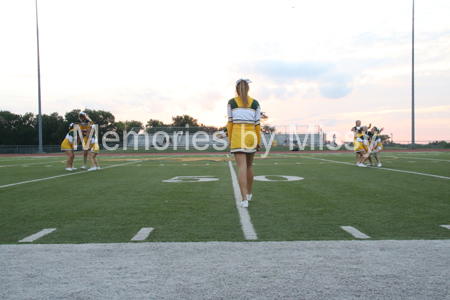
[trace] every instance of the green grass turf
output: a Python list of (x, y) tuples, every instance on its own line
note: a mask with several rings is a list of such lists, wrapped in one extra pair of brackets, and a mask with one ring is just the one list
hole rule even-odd
[[(58, 228), (54, 232), (39, 239), (33, 243), (101, 243), (128, 242), (143, 226), (156, 228), (146, 241), (245, 241), (236, 207), (227, 155), (220, 154), (213, 156), (120, 156), (100, 155), (99, 160), (103, 170), (92, 172), (78, 170), (71, 173), (65, 171), (65, 157), (0, 157), (0, 186), (21, 182), (64, 175), (56, 178), (0, 188), (0, 244), (12, 244), (45, 228)], [(248, 210), (259, 241), (310, 240), (348, 240), (356, 239), (339, 226), (352, 226), (375, 239), (450, 239), (450, 230), (439, 226), (450, 224), (450, 179), (439, 178), (387, 170), (394, 169), (450, 177), (450, 152), (381, 153), (383, 168), (357, 168), (353, 154), (304, 154), (299, 153), (274, 154), (265, 159), (255, 159), (254, 175), (283, 175), (304, 177), (299, 181), (283, 181), (281, 177), (267, 177), (276, 181), (255, 181), (252, 201)], [(205, 176), (206, 174), (220, 180), (209, 182), (162, 182), (177, 176)], [(80, 167), (83, 159), (77, 155), (74, 166)]]

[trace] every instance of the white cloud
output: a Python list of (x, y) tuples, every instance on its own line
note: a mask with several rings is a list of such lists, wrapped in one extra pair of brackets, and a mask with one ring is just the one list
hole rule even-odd
[[(284, 124), (292, 120), (302, 123), (323, 121), (331, 126), (345, 128), (359, 115), (408, 134), (411, 91), (411, 1), (382, 0), (371, 2), (357, 0), (329, 1), (186, 1), (139, 1), (39, 0), (41, 52), (42, 98), (43, 112), (48, 114), (56, 111), (62, 114), (75, 108), (105, 109), (113, 112), (118, 120), (137, 119), (145, 123), (150, 117), (169, 122), (174, 115), (187, 113), (208, 124), (222, 123), (227, 100), (234, 96), (234, 81), (242, 76), (252, 78), (251, 94), (258, 99), (274, 124)], [(0, 48), (0, 108), (22, 114), (28, 111), (37, 112), (37, 87), (35, 13), (33, 0), (0, 1), (0, 38), (4, 46)], [(442, 0), (416, 1), (416, 108), (444, 106), (448, 101), (450, 69), (450, 5)], [(428, 126), (431, 117), (443, 120), (439, 112), (418, 113), (419, 126)], [(398, 111), (394, 113), (375, 114), (377, 111)]]

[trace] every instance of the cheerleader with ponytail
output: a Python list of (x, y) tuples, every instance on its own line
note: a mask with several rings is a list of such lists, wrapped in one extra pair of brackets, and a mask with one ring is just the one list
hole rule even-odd
[(67, 157), (66, 168), (67, 171), (72, 171), (78, 169), (73, 167), (74, 155), (74, 131), (73, 124), (72, 122), (69, 126), (69, 132), (67, 133), (65, 138), (61, 145), (61, 150), (66, 152)]

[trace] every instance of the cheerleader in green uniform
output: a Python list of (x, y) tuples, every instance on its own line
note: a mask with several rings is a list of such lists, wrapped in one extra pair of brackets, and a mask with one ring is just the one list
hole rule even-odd
[(231, 153), (234, 154), (238, 169), (238, 180), (242, 198), (242, 207), (247, 208), (252, 196), (253, 172), (252, 166), (255, 152), (260, 150), (261, 144), (261, 133), (260, 118), (261, 112), (259, 102), (248, 95), (250, 79), (239, 79), (236, 83), (236, 97), (229, 100), (227, 109), (228, 115), (228, 123), (227, 128), (229, 145), (231, 149)]
[[(89, 159), (91, 163), (91, 168), (87, 170), (89, 171), (98, 170), (100, 170), (100, 169), (97, 158), (96, 157), (99, 151), (99, 147), (98, 140), (95, 134), (93, 134), (93, 135), (90, 142), (89, 155)], [(93, 128), (94, 124), (90, 127)]]
[(381, 161), (379, 155), (383, 149), (383, 146), (380, 138), (379, 135), (383, 129), (384, 128), (379, 129), (377, 126), (373, 127), (371, 131), (372, 133), (372, 139), (371, 146), (370, 144), (371, 150), (370, 155), (373, 155), (377, 161), (378, 163), (378, 165), (376, 166), (380, 167), (382, 166)]
[[(85, 112), (80, 112), (79, 114), (78, 123), (83, 134), (83, 140), (82, 147), (86, 146), (90, 132), (91, 126), (95, 124), (92, 121)], [(82, 165), (81, 169), (86, 169), (86, 166), (89, 150), (86, 150), (83, 147), (83, 166)], [(77, 146), (80, 141), (80, 137), (78, 137)]]
[[(358, 133), (359, 135), (359, 129), (360, 131), (362, 127), (361, 124), (361, 120), (356, 120), (355, 123), (355, 125), (351, 130), (354, 134), (353, 144), (355, 145), (357, 141)], [(359, 166), (362, 156), (360, 152), (356, 151), (355, 150), (357, 165)], [(366, 128), (369, 129), (371, 128), (371, 124), (370, 123), (369, 126)]]
[(69, 126), (69, 132), (67, 133), (65, 138), (61, 145), (61, 150), (66, 152), (67, 157), (66, 168), (67, 171), (72, 171), (78, 169), (73, 167), (74, 155), (74, 133), (73, 124), (72, 122)]
[(365, 134), (367, 130), (367, 126), (363, 126), (358, 130), (356, 132), (356, 139), (354, 143), (354, 152), (360, 155), (360, 161), (356, 164), (360, 167), (367, 167), (364, 163), (368, 158), (369, 155), (365, 155), (368, 153), (370, 154), (370, 150), (368, 147), (369, 143), (368, 142), (367, 137)]

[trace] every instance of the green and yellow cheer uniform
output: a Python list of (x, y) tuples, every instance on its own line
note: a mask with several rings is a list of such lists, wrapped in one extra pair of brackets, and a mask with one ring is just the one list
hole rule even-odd
[(74, 131), (72, 128), (66, 135), (65, 139), (64, 140), (61, 145), (61, 150), (63, 151), (70, 150), (74, 150)]
[(82, 120), (78, 119), (77, 122), (79, 124), (81, 131), (87, 131), (91, 125), (95, 125), (94, 124), (90, 118), (86, 117), (84, 121), (80, 121)]
[(375, 148), (375, 149), (382, 150), (383, 150), (383, 145), (379, 136), (377, 135), (379, 134), (375, 134), (373, 137)]
[(248, 104), (245, 108), (241, 96), (238, 96), (229, 100), (227, 109), (228, 117), (228, 123), (227, 127), (228, 135), (228, 139), (231, 144), (231, 153), (239, 152), (248, 153), (252, 153), (256, 152), (257, 144), (261, 144), (261, 127), (260, 123), (261, 111), (258, 101), (248, 96)]
[(92, 135), (94, 136), (92, 136), (90, 145), (89, 150), (91, 152), (98, 153), (99, 151), (99, 147), (98, 140), (95, 134)]
[[(84, 121), (80, 121), (82, 120), (78, 119), (77, 122), (79, 124), (80, 130), (85, 134), (90, 127), (90, 126), (94, 125), (94, 124), (90, 118), (86, 117)], [(82, 148), (83, 147), (87, 144), (88, 138), (88, 136), (83, 136)]]
[(367, 147), (367, 142), (364, 138), (364, 134), (363, 133), (359, 133), (357, 136), (356, 140), (354, 142), (354, 152), (360, 152), (365, 150), (365, 147)]

